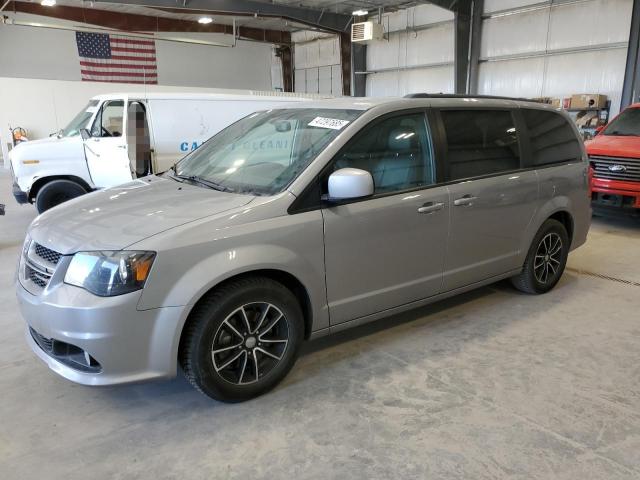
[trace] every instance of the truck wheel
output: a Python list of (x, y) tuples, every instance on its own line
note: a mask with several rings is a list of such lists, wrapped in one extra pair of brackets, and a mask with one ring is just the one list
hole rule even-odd
[(88, 192), (79, 184), (70, 180), (61, 179), (50, 181), (41, 187), (36, 196), (35, 205), (39, 214), (47, 210), (62, 203), (86, 193)]
[(215, 399), (226, 402), (237, 402), (253, 398), (275, 387), (286, 375), (295, 363), (304, 336), (303, 315), (296, 297), (285, 286), (271, 279), (262, 277), (252, 277), (234, 281), (213, 292), (196, 306), (190, 317), (181, 340), (179, 360), (186, 377), (197, 390)]
[(565, 268), (568, 256), (570, 241), (566, 229), (562, 223), (553, 219), (548, 219), (541, 226), (532, 242), (521, 273), (511, 279), (514, 286), (519, 290), (526, 293), (535, 294), (545, 293), (553, 288), (558, 282)]

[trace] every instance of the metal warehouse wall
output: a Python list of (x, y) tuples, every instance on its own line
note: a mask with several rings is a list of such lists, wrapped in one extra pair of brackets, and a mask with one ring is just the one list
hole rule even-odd
[(338, 96), (342, 96), (342, 79), (339, 38), (337, 35), (326, 34), (310, 31), (302, 31), (292, 33), (292, 40), (294, 44), (294, 91), (302, 93), (317, 93)]
[(508, 95), (530, 97), (563, 97), (575, 93), (599, 93), (608, 95), (612, 101), (611, 114), (618, 112), (623, 82), (633, 0), (572, 0), (545, 5), (531, 0), (485, 0), (485, 19), (483, 23), (478, 91), (482, 94)]
[(384, 30), (389, 39), (371, 43), (367, 47), (367, 76), (366, 91), (368, 96), (389, 96), (420, 92), (452, 92), (454, 87), (453, 65), (454, 55), (454, 43), (453, 12), (432, 5), (421, 5), (389, 14), (383, 15)]

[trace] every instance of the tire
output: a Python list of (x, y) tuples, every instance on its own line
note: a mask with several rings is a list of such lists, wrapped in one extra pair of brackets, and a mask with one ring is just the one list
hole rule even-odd
[(563, 273), (566, 265), (570, 243), (567, 231), (563, 224), (553, 219), (548, 219), (542, 225), (535, 236), (529, 250), (521, 273), (511, 279), (514, 286), (520, 291), (531, 294), (540, 294), (548, 292), (557, 284)]
[(38, 213), (42, 213), (62, 203), (87, 193), (84, 187), (74, 181), (61, 179), (51, 181), (42, 186), (39, 190), (36, 196), (35, 205)]
[(244, 401), (265, 393), (276, 386), (287, 374), (295, 363), (304, 335), (304, 325), (303, 314), (298, 300), (285, 286), (271, 279), (262, 277), (249, 277), (231, 282), (212, 292), (195, 307), (188, 320), (181, 341), (179, 352), (179, 360), (186, 377), (197, 390), (214, 399), (230, 403)]

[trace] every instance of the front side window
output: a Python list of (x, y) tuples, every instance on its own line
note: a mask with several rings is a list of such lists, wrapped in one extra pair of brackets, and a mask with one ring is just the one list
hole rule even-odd
[(537, 166), (574, 161), (582, 156), (578, 139), (568, 120), (556, 112), (536, 109), (522, 109), (521, 111), (529, 134), (532, 166)]
[(124, 100), (115, 100), (113, 101), (106, 101), (103, 105), (100, 112), (96, 117), (90, 134), (94, 137), (121, 137), (123, 133)]
[(640, 136), (640, 108), (628, 108), (621, 113), (606, 127), (602, 133), (603, 135), (612, 136)]
[(262, 195), (270, 195), (281, 191), (295, 179), (340, 132), (362, 112), (357, 110), (300, 108), (296, 109), (279, 109), (255, 113), (244, 118), (223, 130), (178, 163), (175, 170), (177, 175), (203, 180), (222, 189), (229, 191)]
[(390, 117), (368, 126), (358, 133), (337, 156), (333, 166), (334, 171), (343, 168), (357, 168), (370, 172), (374, 180), (375, 193), (380, 194), (417, 188), (435, 183), (435, 175), (431, 144), (424, 113), (417, 113)]
[(455, 180), (494, 174), (520, 169), (520, 155), (516, 127), (511, 112), (506, 110), (452, 110), (441, 112), (445, 130), (448, 150), (448, 180)]

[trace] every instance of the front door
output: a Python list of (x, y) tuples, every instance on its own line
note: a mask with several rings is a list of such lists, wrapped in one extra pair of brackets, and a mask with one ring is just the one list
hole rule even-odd
[(85, 153), (91, 178), (96, 188), (105, 188), (132, 181), (132, 175), (127, 150), (127, 141), (125, 131), (124, 100), (108, 100), (103, 103), (95, 119), (91, 129), (91, 137), (85, 141)]
[(447, 180), (454, 183), (449, 185), (451, 209), (451, 224), (444, 273), (443, 290), (448, 291), (490, 278), (518, 268), (523, 235), (535, 212), (538, 193), (538, 179), (535, 171), (522, 171), (516, 119), (509, 110), (454, 110), (440, 112), (446, 136), (447, 152)]
[(364, 128), (334, 159), (330, 171), (350, 167), (369, 171), (374, 179), (375, 193), (371, 198), (324, 208), (326, 284), (331, 321), (334, 325), (409, 303), (437, 294), (441, 289), (444, 252), (448, 232), (449, 212), (447, 187), (435, 185), (435, 166), (425, 113), (419, 112), (386, 117)]

